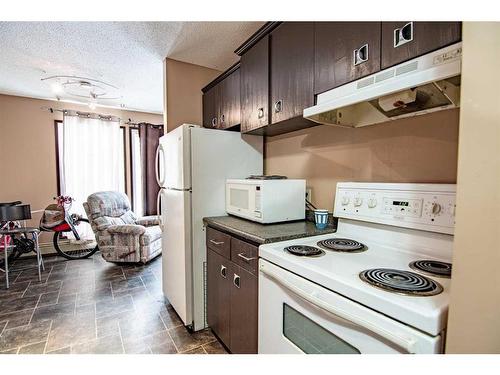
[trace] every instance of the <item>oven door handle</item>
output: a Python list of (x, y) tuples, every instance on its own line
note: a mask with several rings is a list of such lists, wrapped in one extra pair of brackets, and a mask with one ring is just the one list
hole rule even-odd
[(331, 305), (311, 294), (294, 285), (272, 270), (261, 266), (260, 271), (285, 287), (298, 296), (324, 311), (339, 318), (364, 328), (394, 343), (408, 351), (410, 353), (414, 353), (416, 341), (411, 338), (403, 337), (383, 328), (379, 327), (368, 321), (337, 307)]

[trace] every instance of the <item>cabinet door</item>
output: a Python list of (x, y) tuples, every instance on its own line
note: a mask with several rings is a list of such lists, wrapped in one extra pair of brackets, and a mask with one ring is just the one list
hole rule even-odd
[(313, 105), (314, 101), (313, 89), (314, 51), (314, 24), (310, 22), (285, 22), (271, 32), (271, 124), (303, 115), (303, 110)]
[(241, 131), (244, 132), (259, 128), (269, 124), (269, 38), (267, 35), (257, 43), (241, 57), (241, 65), (240, 69), (241, 81)]
[(219, 85), (216, 85), (203, 94), (203, 100), (202, 98), (203, 106), (203, 126), (207, 128), (217, 128), (219, 125), (219, 111), (220, 93), (220, 89)]
[(218, 127), (225, 129), (241, 124), (240, 115), (240, 70), (237, 69), (227, 77), (219, 84), (221, 87), (221, 93), (219, 121), (220, 126)]
[(314, 93), (319, 94), (328, 90), (377, 72), (380, 70), (380, 56), (381, 22), (316, 22), (315, 27), (315, 64)]
[(228, 346), (230, 342), (230, 313), (231, 305), (230, 301), (232, 286), (232, 274), (230, 266), (230, 261), (224, 258), (212, 250), (207, 248), (207, 323), (221, 340)]
[(230, 329), (231, 335), (230, 348), (232, 353), (239, 354), (257, 354), (258, 336), (258, 278), (242, 268), (232, 263), (233, 268), (231, 294), (231, 306)]
[(456, 42), (461, 40), (461, 22), (412, 22), (403, 21), (399, 22), (382, 22), (382, 69), (392, 66)]

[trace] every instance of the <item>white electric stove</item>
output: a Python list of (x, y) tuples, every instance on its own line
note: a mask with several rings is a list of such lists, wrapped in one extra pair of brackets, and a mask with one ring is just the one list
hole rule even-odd
[(428, 184), (340, 183), (337, 186), (334, 215), (339, 218), (337, 233), (261, 245), (259, 251), (259, 353), (439, 353), (443, 352), (449, 296), (455, 207), (455, 185)]

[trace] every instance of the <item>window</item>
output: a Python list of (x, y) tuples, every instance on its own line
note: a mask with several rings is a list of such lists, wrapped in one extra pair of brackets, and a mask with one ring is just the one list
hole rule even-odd
[(56, 137), (58, 180), (58, 193), (71, 196), (77, 200), (73, 205), (72, 211), (80, 214), (84, 214), (82, 203), (86, 201), (88, 195), (98, 191), (111, 190), (125, 192), (125, 158), (124, 129), (119, 127), (119, 122), (106, 120), (100, 118), (65, 115), (64, 123), (60, 121), (56, 122)]
[(130, 140), (131, 176), (132, 198), (132, 208), (135, 214), (142, 217), (144, 213), (144, 196), (143, 175), (141, 153), (140, 137), (138, 128), (130, 128)]

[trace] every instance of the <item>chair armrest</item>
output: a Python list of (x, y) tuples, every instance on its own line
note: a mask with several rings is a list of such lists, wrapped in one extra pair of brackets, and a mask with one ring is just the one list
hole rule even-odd
[(134, 235), (141, 235), (145, 233), (146, 229), (145, 227), (141, 225), (131, 224), (125, 224), (121, 225), (112, 225), (106, 228), (109, 233), (129, 234)]
[(159, 222), (158, 216), (145, 216), (136, 220), (136, 224), (144, 226), (152, 226), (161, 224)]

